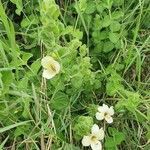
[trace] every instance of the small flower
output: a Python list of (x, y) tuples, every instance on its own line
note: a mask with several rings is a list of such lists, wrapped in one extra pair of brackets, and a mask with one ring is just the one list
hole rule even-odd
[(60, 72), (60, 64), (56, 61), (50, 56), (47, 56), (43, 58), (42, 57), (41, 64), (43, 67), (44, 68), (42, 76), (47, 79), (51, 79), (52, 78), (57, 74)]
[(98, 113), (97, 111), (96, 116), (97, 120), (101, 120), (105, 119), (107, 122), (108, 123), (112, 123), (113, 122), (113, 118), (110, 116), (114, 115), (114, 110), (112, 105), (110, 108), (106, 105), (104, 103), (103, 106), (99, 106), (98, 109)]
[(102, 150), (102, 145), (100, 141), (100, 140), (104, 139), (104, 131), (101, 127), (101, 129), (99, 129), (98, 125), (94, 124), (92, 127), (91, 132), (91, 134), (87, 136), (84, 136), (82, 140), (82, 145), (85, 146), (91, 146), (92, 150)]

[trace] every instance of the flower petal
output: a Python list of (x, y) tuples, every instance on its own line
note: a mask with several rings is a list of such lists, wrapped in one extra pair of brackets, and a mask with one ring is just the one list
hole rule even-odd
[(113, 122), (113, 118), (111, 116), (107, 115), (106, 117), (105, 115), (105, 121), (106, 119), (107, 123), (112, 123)]
[(91, 143), (90, 137), (88, 136), (84, 136), (82, 140), (82, 145), (85, 146), (89, 146)]
[(98, 141), (97, 144), (91, 144), (91, 146), (92, 150), (102, 150), (102, 145), (100, 141)]
[(42, 76), (47, 79), (49, 79), (53, 78), (56, 74), (57, 73), (44, 69), (43, 72)]
[(103, 109), (103, 107), (101, 106), (100, 107), (99, 105), (98, 110), (100, 113)]
[(109, 108), (107, 105), (103, 104), (103, 106), (99, 106), (98, 109), (99, 112), (107, 112)]
[(41, 65), (45, 68), (48, 68), (49, 64), (51, 64), (51, 62), (56, 61), (50, 56), (46, 56), (44, 57), (43, 57), (41, 61)]
[(97, 112), (96, 115), (96, 119), (99, 120), (103, 120), (104, 118), (104, 113), (101, 113)]
[(110, 108), (105, 104), (103, 104), (103, 109), (108, 110)]
[(114, 115), (114, 111), (113, 106), (111, 106), (108, 111), (108, 112), (111, 116)]
[(91, 130), (92, 134), (96, 135), (97, 132), (99, 132), (99, 126), (96, 124), (93, 125)]
[(60, 64), (56, 61), (54, 60), (52, 65), (55, 67), (56, 74), (58, 74), (60, 70)]
[(97, 139), (100, 140), (104, 139), (104, 131), (102, 127), (100, 130), (99, 128), (99, 130), (96, 134)]

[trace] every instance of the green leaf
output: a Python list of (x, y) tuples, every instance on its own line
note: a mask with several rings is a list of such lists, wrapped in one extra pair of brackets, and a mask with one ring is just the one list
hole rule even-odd
[(94, 12), (96, 9), (96, 5), (93, 1), (89, 1), (91, 2), (88, 2), (85, 12), (85, 13), (90, 14), (94, 13)]
[(100, 15), (96, 14), (96, 15), (93, 22), (93, 29), (96, 30), (100, 30), (102, 27), (102, 20), (100, 19)]
[[(99, 54), (103, 51), (103, 47), (104, 43), (105, 42), (99, 41), (98, 45), (97, 43), (96, 46), (93, 50), (93, 52), (95, 55)], [(94, 59), (94, 61), (95, 61), (95, 60)]]
[(124, 2), (124, 0), (113, 0), (114, 3), (113, 4), (114, 6), (118, 6), (119, 4), (119, 6), (123, 4)]
[(112, 13), (112, 18), (117, 20), (118, 19), (122, 18), (124, 15), (125, 14), (121, 11), (117, 11)]
[(106, 85), (106, 91), (109, 96), (113, 96), (115, 94), (124, 87), (118, 82), (116, 80), (116, 83), (114, 79), (114, 82), (108, 82)]
[(72, 35), (74, 35), (72, 36), (78, 39), (81, 40), (83, 36), (83, 32), (82, 32), (79, 30), (74, 30)]
[(82, 80), (83, 76), (82, 74), (77, 74), (76, 76), (71, 79), (71, 82), (72, 86), (78, 89), (82, 86), (83, 78)]
[(111, 23), (111, 18), (107, 15), (106, 15), (103, 20), (103, 22), (102, 26), (104, 27), (108, 27)]
[(131, 92), (124, 89), (122, 92), (125, 96), (126, 97), (128, 97), (126, 99), (122, 99), (120, 102), (119, 100), (116, 106), (117, 109), (122, 109), (124, 106), (128, 111), (133, 112), (134, 112), (137, 107), (140, 103), (141, 102), (140, 97), (138, 93)]
[(76, 118), (76, 122), (73, 128), (75, 134), (75, 138), (78, 140), (81, 140), (79, 139), (83, 138), (83, 136), (88, 135), (89, 135), (89, 134), (91, 130), (91, 128), (93, 124), (93, 118), (88, 116), (79, 116), (79, 117), (77, 120)]
[(9, 87), (13, 81), (14, 75), (11, 71), (5, 71), (3, 72), (2, 73), (2, 79), (3, 87), (4, 91), (6, 91), (10, 88)]
[(125, 140), (125, 135), (121, 132), (114, 128), (110, 127), (109, 126), (108, 130), (111, 136), (113, 136), (114, 140), (116, 144), (117, 145), (118, 145), (123, 141)]
[(95, 115), (98, 109), (98, 105), (93, 104), (89, 104), (87, 108), (87, 110), (88, 114), (92, 117), (95, 117)]
[(113, 70), (115, 69), (113, 68), (117, 69), (116, 65), (114, 68), (112, 66), (109, 66), (106, 71), (107, 71), (107, 72), (110, 77), (108, 79), (106, 86), (106, 91), (108, 95), (112, 96), (117, 93), (117, 92), (122, 90), (123, 89), (124, 89), (123, 85), (121, 83), (122, 79), (120, 75)]
[(54, 97), (51, 103), (52, 108), (58, 110), (63, 110), (69, 106), (69, 102), (70, 102), (68, 95), (66, 95), (66, 94), (61, 92), (57, 92)]
[(103, 4), (102, 2), (102, 6), (108, 9), (111, 9), (113, 2), (113, 0), (102, 0)]
[(99, 38), (100, 40), (104, 40), (108, 38), (108, 31), (102, 31), (101, 33), (100, 31)]
[(27, 17), (22, 20), (21, 23), (21, 27), (25, 28), (33, 24), (38, 24), (39, 23), (39, 19), (34, 15), (33, 14), (31, 15), (27, 18)]
[(128, 110), (131, 111), (131, 112), (135, 110), (141, 101), (140, 100), (140, 95), (137, 93), (126, 91), (126, 96), (129, 98), (126, 100), (126, 104), (125, 105)]
[(16, 14), (20, 15), (23, 8), (22, 0), (9, 0), (16, 5), (17, 9), (16, 10)]
[(110, 30), (113, 32), (119, 31), (121, 27), (121, 24), (119, 22), (115, 21), (113, 21), (110, 26)]
[(104, 8), (101, 3), (102, 2), (98, 3), (97, 3), (96, 7), (98, 12), (101, 13), (103, 12)]
[(79, 12), (84, 12), (86, 10), (87, 6), (87, 0), (80, 0), (76, 3), (75, 7), (78, 13)]
[(37, 74), (41, 66), (41, 62), (40, 59), (38, 59), (32, 63), (30, 67), (31, 68), (30, 71), (29, 70), (26, 74), (27, 79), (28, 78), (32, 76), (37, 76)]
[(110, 32), (109, 34), (109, 38), (111, 42), (115, 44), (116, 43), (117, 43), (120, 37), (121, 36), (117, 33)]
[(106, 137), (105, 145), (106, 149), (110, 150), (108, 149), (114, 149), (114, 150), (118, 147), (116, 146), (122, 143), (121, 142), (125, 140), (125, 135), (121, 132), (114, 128), (109, 127), (108, 129), (109, 133), (110, 136)]
[(59, 6), (57, 5), (56, 5), (55, 1), (47, 0), (46, 0), (42, 2), (41, 9), (41, 13), (42, 19), (41, 17), (42, 23), (46, 24), (45, 23), (44, 21), (43, 23), (43, 19), (46, 20), (47, 23), (49, 18), (56, 20), (57, 20), (60, 14)]
[(113, 50), (114, 46), (114, 44), (112, 42), (108, 41), (104, 43), (103, 48), (103, 52), (107, 53)]
[(33, 54), (25, 52), (22, 51), (21, 53), (22, 55), (23, 65), (27, 64), (27, 62), (33, 55)]
[(121, 49), (123, 46), (123, 44), (121, 40), (118, 40), (117, 44), (116, 42), (115, 45), (116, 50), (117, 49)]
[(17, 84), (18, 88), (18, 89), (23, 90), (27, 90), (28, 86), (28, 81), (30, 80), (26, 77), (22, 78), (19, 82), (18, 80), (18, 86)]
[(80, 50), (80, 55), (83, 57), (87, 54), (88, 50), (88, 49), (84, 43), (81, 47), (80, 45), (79, 52)]

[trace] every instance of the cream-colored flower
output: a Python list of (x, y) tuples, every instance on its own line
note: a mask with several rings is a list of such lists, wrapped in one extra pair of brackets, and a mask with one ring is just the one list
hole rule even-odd
[(107, 122), (108, 123), (112, 123), (113, 121), (112, 115), (114, 115), (114, 110), (112, 105), (110, 108), (106, 105), (104, 103), (103, 106), (99, 106), (98, 109), (98, 113), (97, 111), (96, 116), (97, 120), (101, 120), (105, 119)]
[(47, 56), (43, 58), (42, 57), (41, 64), (43, 67), (44, 68), (42, 76), (47, 79), (51, 79), (52, 78), (57, 74), (60, 72), (60, 64), (50, 56)]
[(98, 125), (94, 124), (92, 127), (91, 132), (91, 134), (87, 136), (84, 136), (82, 140), (82, 145), (85, 146), (91, 146), (92, 150), (102, 150), (102, 145), (100, 141), (100, 140), (104, 139), (104, 131), (101, 127), (101, 129), (99, 129)]

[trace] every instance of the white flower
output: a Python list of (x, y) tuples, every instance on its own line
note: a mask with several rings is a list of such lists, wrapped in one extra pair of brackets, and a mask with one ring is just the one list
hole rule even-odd
[(44, 68), (42, 76), (47, 79), (51, 79), (52, 78), (57, 74), (59, 73), (60, 69), (60, 64), (56, 61), (50, 56), (47, 56), (43, 58), (42, 57), (41, 64), (43, 67)]
[(99, 106), (98, 109), (98, 113), (97, 111), (96, 116), (97, 120), (101, 120), (105, 119), (107, 122), (108, 123), (112, 123), (113, 121), (112, 115), (114, 115), (114, 110), (112, 105), (110, 108), (106, 105), (104, 103), (103, 106)]
[(82, 145), (85, 146), (91, 146), (92, 150), (102, 150), (102, 145), (100, 141), (101, 140), (104, 138), (104, 131), (101, 127), (101, 129), (99, 129), (98, 125), (94, 124), (91, 130), (91, 134), (87, 136), (84, 136), (82, 140)]

